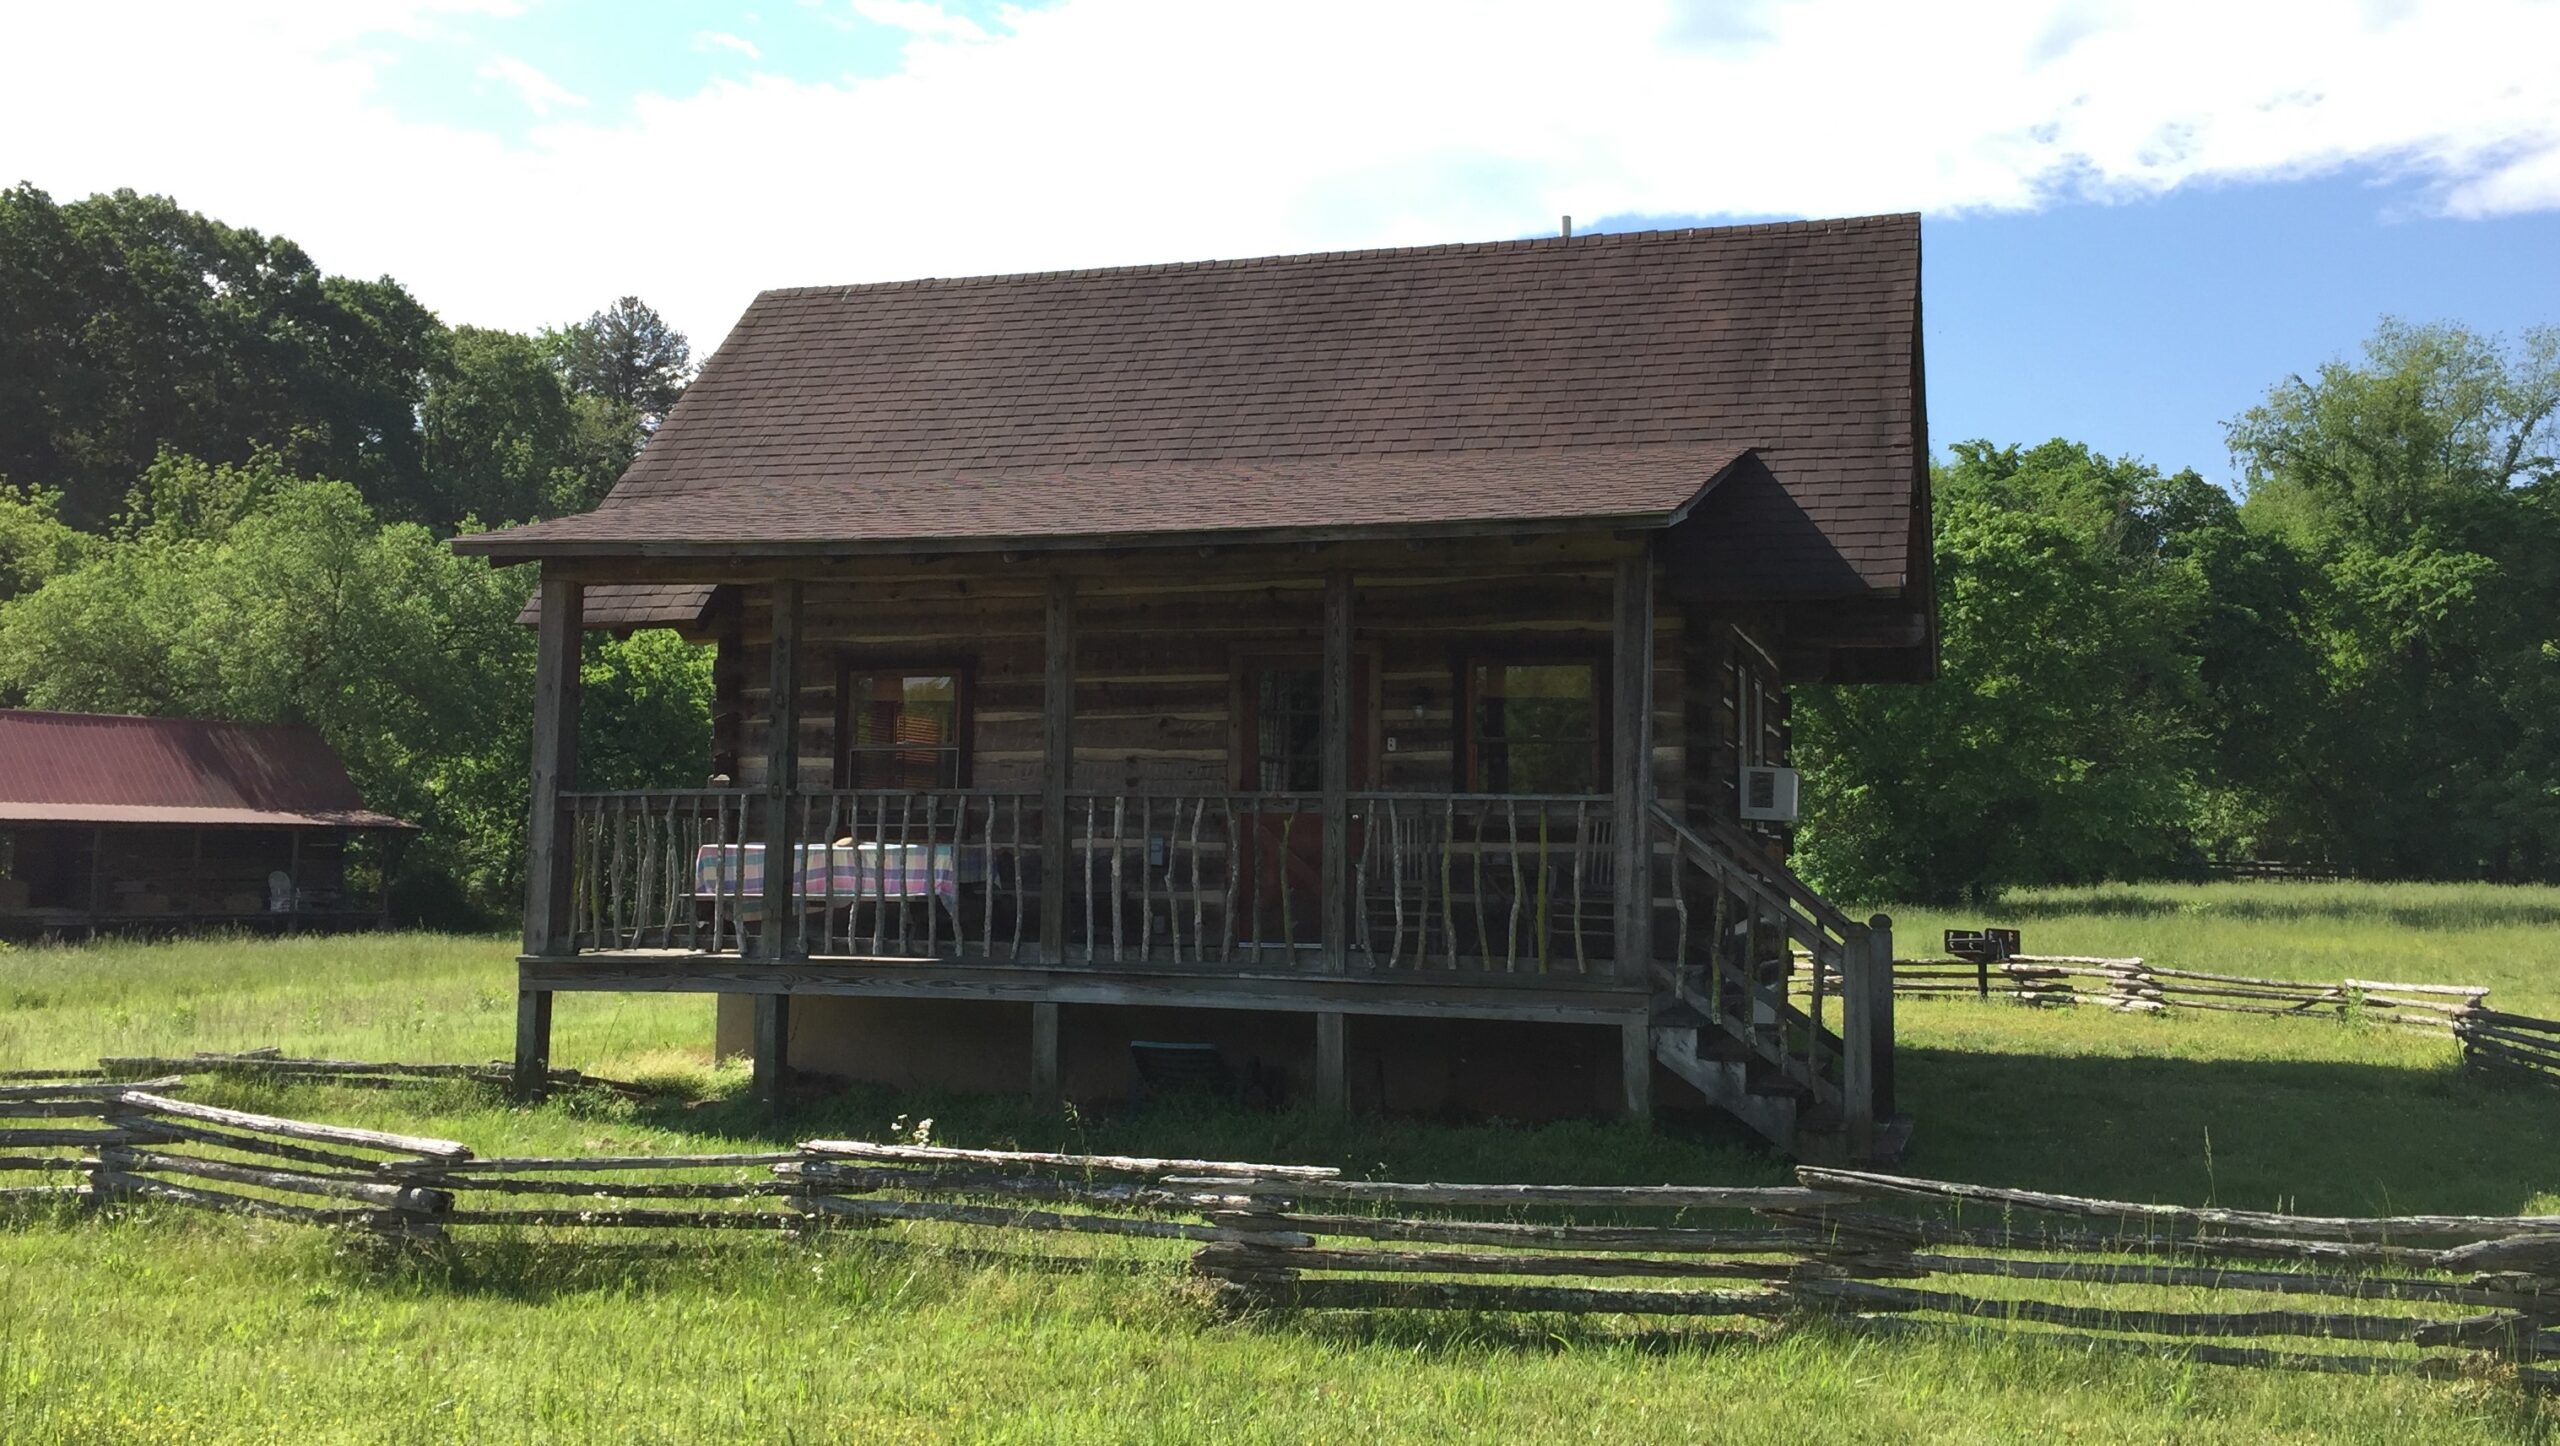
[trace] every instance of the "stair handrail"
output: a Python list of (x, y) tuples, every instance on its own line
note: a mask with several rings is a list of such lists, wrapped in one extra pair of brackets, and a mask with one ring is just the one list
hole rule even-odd
[(1783, 863), (1766, 857), (1761, 848), (1762, 841), (1727, 821), (1708, 820), (1703, 837), (1658, 800), (1650, 806), (1655, 820), (1697, 863), (1756, 897), (1786, 921), (1788, 932), (1818, 957), (1835, 956), (1857, 935), (1858, 926), (1844, 913), (1809, 887)]

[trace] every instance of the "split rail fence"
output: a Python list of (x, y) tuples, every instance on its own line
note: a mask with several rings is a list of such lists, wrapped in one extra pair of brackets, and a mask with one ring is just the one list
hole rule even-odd
[[(298, 1120), (188, 1102), (176, 1077), (129, 1083), (63, 1081), (0, 1085), (0, 1171), (37, 1182), (0, 1191), (7, 1201), (67, 1211), (142, 1201), (348, 1229), (400, 1242), (444, 1247), (481, 1229), (769, 1233), (801, 1240), (848, 1228), (895, 1228), (886, 1246), (997, 1256), (1049, 1269), (1187, 1269), (1236, 1308), (1518, 1312), (1732, 1319), (1892, 1334), (1963, 1328), (2030, 1335), (2076, 1348), (2181, 1353), (2210, 1362), (2326, 1371), (2509, 1376), (2531, 1389), (2559, 1383), (2560, 1217), (2317, 1217), (2107, 1201), (1807, 1166), (1794, 1186), (1605, 1186), (1350, 1181), (1329, 1167), (981, 1150), (829, 1139), (752, 1153), (485, 1159), (453, 1141)], [(1123, 1239), (1129, 1250), (1076, 1253), (1067, 1240)], [(1050, 1239), (1036, 1254), (1021, 1251), (1023, 1232)]]
[[(2472, 1065), (2560, 1081), (2560, 1022), (2491, 1009), (2487, 987), (2345, 979), (2333, 982), (2276, 979), (2165, 967), (2134, 957), (2015, 955), (2002, 962), (1951, 958), (1899, 959), (1893, 962), (1893, 990), (1898, 998), (1998, 997), (2034, 1007), (2091, 1005), (2119, 1013), (2138, 1014), (2192, 1010), (2269, 1016), (2350, 1018), (2454, 1039)], [(1812, 993), (1816, 983), (1810, 958), (1798, 954), (1791, 984), (1797, 993)], [(1839, 988), (1838, 972), (1825, 970), (1822, 988)]]

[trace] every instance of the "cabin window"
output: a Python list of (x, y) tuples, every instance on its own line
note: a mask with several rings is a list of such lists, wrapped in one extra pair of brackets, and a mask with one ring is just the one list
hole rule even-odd
[(962, 787), (966, 776), (964, 718), (966, 675), (961, 668), (874, 669), (856, 666), (846, 672), (843, 692), (840, 777), (847, 788), (918, 790)]
[(1599, 791), (1604, 765), (1604, 736), (1601, 706), (1601, 666), (1585, 661), (1480, 661), (1470, 665), (1467, 682), (1469, 705), (1468, 791), (1501, 794), (1587, 794)]

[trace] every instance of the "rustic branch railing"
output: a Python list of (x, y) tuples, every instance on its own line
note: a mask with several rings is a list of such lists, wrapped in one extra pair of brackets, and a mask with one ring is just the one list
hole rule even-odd
[(1617, 895), (1613, 801), (1606, 795), (1419, 795), (1367, 793), (1353, 795), (1353, 950), (1361, 966), (1393, 970), (1470, 970), (1504, 973), (1610, 974), (1616, 971), (1613, 919)]
[[(794, 954), (1006, 962), (1040, 960), (1040, 899), (1047, 887), (1066, 891), (1062, 964), (1269, 970), (1463, 970), (1507, 974), (1606, 974), (1613, 968), (1613, 814), (1606, 796), (1543, 797), (1364, 793), (1351, 796), (1347, 858), (1328, 860), (1320, 793), (1066, 794), (1067, 859), (1061, 876), (1042, 855), (1042, 797), (1032, 792), (803, 790), (781, 798), (752, 789), (572, 793), (563, 798), (572, 853), (572, 935), (580, 951), (668, 949), (741, 955), (763, 937), (768, 810), (784, 807), (795, 850), (786, 943)], [(1327, 870), (1343, 869), (1349, 906), (1347, 960), (1321, 958)]]
[[(1617, 1186), (1411, 1183), (1343, 1179), (1330, 1167), (983, 1150), (836, 1140), (730, 1153), (483, 1159), (458, 1142), (290, 1119), (171, 1098), (183, 1080), (134, 1083), (53, 1082), (0, 1086), (0, 1172), (48, 1182), (0, 1190), (0, 1220), (137, 1202), (342, 1228), (434, 1249), (476, 1230), (769, 1232), (812, 1241), (843, 1225), (896, 1229), (864, 1236), (871, 1249), (926, 1248), (1045, 1269), (1181, 1268), (1180, 1254), (1146, 1254), (1148, 1240), (1189, 1247), (1188, 1266), (1239, 1308), (1452, 1310), (1825, 1321), (1887, 1338), (1937, 1328), (1990, 1329), (2070, 1347), (2178, 1354), (2217, 1364), (2511, 1380), (2533, 1390), (2559, 1385), (2560, 1310), (2560, 1217), (2325, 1217), (2103, 1200), (1850, 1171), (1800, 1168), (1795, 1186)], [(1098, 1255), (1063, 1248), (1075, 1237), (1130, 1240), (1137, 1251)], [(1023, 1253), (1024, 1236), (1046, 1239), (1045, 1253)]]
[[(1817, 1104), (1835, 1106), (1861, 1128), (1892, 1114), (1889, 970), (1879, 956), (1878, 939), (1889, 956), (1889, 935), (1849, 920), (1767, 852), (1765, 842), (1738, 829), (1713, 824), (1694, 828), (1657, 804), (1653, 824), (1668, 847), (1674, 867), (1657, 869), (1657, 905), (1667, 903), (1674, 920), (1664, 982), (1711, 1026), (1744, 1044), (1758, 1063), (1800, 1086)], [(1821, 966), (1808, 971), (1812, 986), (1797, 997), (1788, 990), (1798, 948)]]

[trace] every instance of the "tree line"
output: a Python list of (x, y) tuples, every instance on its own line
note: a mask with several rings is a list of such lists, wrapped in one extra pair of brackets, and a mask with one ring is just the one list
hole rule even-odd
[[(0, 192), (0, 705), (311, 723), (339, 751), (370, 804), (422, 825), (390, 884), (400, 916), (454, 926), (502, 921), (520, 898), (534, 640), (517, 621), (534, 576), (451, 553), (454, 532), (583, 510), (604, 495), (692, 374), (688, 340), (635, 297), (535, 334), (445, 324), (392, 278), (364, 281), (323, 273), (300, 247), (124, 190), (64, 204), (27, 185)], [(699, 784), (709, 751), (709, 660), (662, 631), (584, 642), (583, 775), (600, 786)]]
[(2541, 328), (2505, 344), (2455, 326), (2383, 323), (2356, 357), (2284, 380), (2226, 427), (2239, 492), (2060, 440), (2029, 448), (1965, 441), (1933, 470), (1934, 554), (1943, 638), (1942, 678), (1926, 687), (1803, 689), (1794, 718), (1811, 803), (1798, 863), (1844, 897), (1937, 901), (1982, 896), (2007, 886), (2202, 875), (2215, 860), (2285, 860), (2376, 878), (2560, 880), (2560, 371), (2560, 330)]
[[(2503, 342), (2454, 327), (2383, 324), (2361, 354), (2282, 381), (2228, 427), (2238, 489), (2058, 440), (2031, 447), (1962, 441), (1931, 469), (1943, 673), (1930, 684), (1799, 690), (1794, 740), (1810, 778), (1797, 864), (1836, 895), (1878, 901), (1977, 898), (2014, 885), (2198, 875), (2221, 859), (2282, 859), (2378, 877), (2560, 880), (2560, 330)], [(449, 552), (454, 531), (584, 510), (619, 476), (692, 375), (688, 341), (634, 297), (533, 335), (445, 324), (396, 282), (327, 275), (297, 246), (125, 191), (62, 204), (26, 185), (0, 193), (0, 705), (310, 722), (340, 751), (371, 803), (424, 826), (393, 883), (404, 916), (449, 924), (503, 920), (520, 897), (533, 638), (517, 621), (533, 577)], [(709, 752), (709, 659), (671, 633), (585, 641), (581, 775), (601, 788), (698, 784)]]

